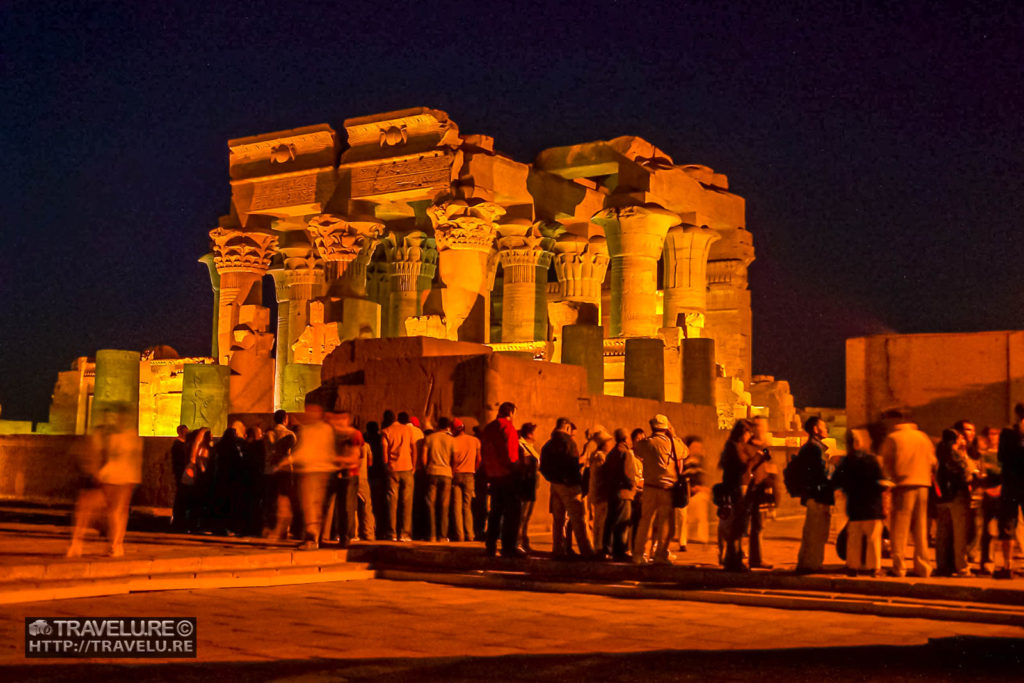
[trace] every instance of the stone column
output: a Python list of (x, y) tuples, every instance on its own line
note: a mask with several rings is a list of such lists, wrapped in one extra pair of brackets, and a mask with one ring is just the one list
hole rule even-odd
[(589, 394), (604, 394), (603, 329), (597, 325), (573, 324), (564, 326), (562, 331), (563, 335), (561, 363), (579, 365), (586, 369)]
[(508, 223), (499, 225), (498, 254), (503, 273), (502, 343), (528, 341), (545, 340), (547, 336), (547, 317), (546, 304), (547, 270), (551, 263), (553, 239), (544, 235), (541, 224)]
[(709, 258), (707, 277), (709, 284), (705, 336), (715, 339), (717, 363), (724, 368), (726, 376), (738, 378), (748, 383), (751, 377), (751, 353), (752, 333), (751, 294), (748, 287), (748, 269), (754, 258), (754, 250), (751, 233), (741, 228), (720, 231), (722, 239), (713, 245)]
[(208, 252), (197, 261), (202, 263), (207, 267), (210, 277), (213, 294), (213, 304), (211, 354), (212, 358), (218, 358), (219, 354), (219, 343), (218, 339), (219, 333), (219, 326), (218, 322), (220, 307), (220, 277), (217, 271), (214, 261), (215, 257), (213, 252)]
[(609, 260), (605, 238), (599, 235), (588, 238), (570, 233), (563, 233), (555, 241), (552, 260), (558, 281), (559, 291), (557, 299), (548, 303), (548, 316), (554, 345), (553, 360), (558, 361), (561, 357), (564, 327), (575, 323), (600, 325), (601, 290), (607, 271)]
[(505, 209), (494, 203), (477, 199), (463, 200), (449, 199), (428, 208), (427, 213), (434, 227), (441, 279), (445, 286), (442, 295), (446, 334), (449, 339), (457, 340), (459, 329), (469, 316), (484, 293), (484, 286), (488, 279), (489, 259), (497, 232), (495, 221), (505, 215)]
[(690, 334), (703, 329), (707, 305), (707, 263), (712, 244), (720, 239), (720, 235), (714, 230), (706, 226), (688, 225), (678, 225), (669, 229), (664, 246), (664, 276), (663, 327), (683, 327), (679, 320), (681, 314), (687, 321), (687, 337), (698, 335)]
[(96, 352), (95, 377), (90, 423), (93, 428), (103, 423), (107, 415), (122, 410), (127, 412), (127, 426), (137, 431), (139, 412), (140, 366), (141, 354), (136, 351), (101, 349)]
[(627, 338), (625, 343), (624, 396), (650, 399), (665, 401), (664, 343), (661, 338)]
[(340, 298), (366, 298), (367, 268), (378, 240), (384, 231), (384, 224), (372, 218), (349, 218), (335, 214), (322, 214), (309, 221), (308, 228), (317, 250), (328, 266), (327, 283), (329, 296)]
[(668, 228), (679, 223), (679, 216), (654, 204), (605, 209), (594, 216), (592, 221), (604, 228), (611, 260), (611, 308), (610, 333), (612, 337), (650, 337), (656, 335), (660, 325), (657, 315), (657, 261), (661, 254)]
[(682, 340), (683, 356), (683, 402), (699, 405), (715, 405), (715, 342), (711, 339), (698, 338)]
[(275, 410), (283, 407), (286, 382), (285, 370), (287, 365), (293, 362), (293, 345), (301, 336), (309, 322), (309, 302), (325, 293), (325, 268), (304, 231), (289, 231), (281, 236), (279, 250), (283, 257), (280, 267), (270, 270), (275, 282), (276, 297), (278, 304), (274, 402)]
[(278, 239), (276, 235), (267, 232), (218, 227), (209, 233), (213, 243), (214, 262), (220, 281), (219, 313), (217, 317), (218, 327), (217, 362), (226, 365), (230, 358), (233, 331), (239, 322), (239, 312), (242, 305), (262, 305), (261, 277), (266, 273)]
[(383, 241), (387, 260), (389, 283), (389, 317), (390, 327), (386, 336), (393, 337), (406, 336), (405, 320), (422, 314), (423, 292), (424, 279), (428, 284), (436, 272), (438, 257), (434, 239), (419, 230), (399, 235), (393, 232), (388, 234)]

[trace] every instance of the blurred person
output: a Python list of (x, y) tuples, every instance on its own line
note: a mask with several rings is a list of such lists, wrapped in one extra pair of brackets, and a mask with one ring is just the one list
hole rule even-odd
[(893, 429), (881, 444), (880, 453), (886, 478), (893, 482), (891, 535), (892, 575), (899, 577), (907, 575), (904, 559), (908, 534), (912, 533), (914, 545), (914, 570), (918, 576), (926, 578), (931, 574), (932, 566), (928, 556), (927, 530), (928, 526), (927, 510), (929, 493), (937, 464), (934, 447), (930, 438), (909, 420), (909, 414), (901, 409), (887, 411), (884, 417), (893, 422)]
[(965, 577), (970, 575), (967, 563), (968, 526), (970, 522), (970, 493), (971, 465), (967, 450), (968, 444), (963, 432), (953, 429), (946, 429), (936, 450), (937, 466), (935, 481), (938, 496), (936, 542), (935, 550), (936, 560), (936, 575)]
[[(364, 436), (360, 451), (357, 498), (358, 538), (366, 541), (376, 539), (376, 521), (374, 515), (374, 503), (369, 475), (371, 463), (374, 458), (374, 451)], [(371, 429), (368, 423), (367, 432)], [(376, 423), (372, 424), (376, 427)]]
[(586, 505), (591, 526), (591, 535), (595, 553), (599, 557), (607, 557), (611, 552), (604, 544), (604, 532), (608, 510), (607, 498), (600, 494), (604, 488), (603, 476), (603, 467), (608, 453), (614, 445), (613, 436), (603, 426), (597, 426), (592, 434), (584, 451), (583, 459), (586, 469), (584, 476), (586, 492)]
[(494, 557), (497, 553), (499, 535), (501, 540), (501, 554), (505, 557), (518, 557), (524, 554), (518, 547), (520, 507), (517, 486), (521, 473), (521, 463), (519, 459), (519, 435), (513, 423), (516, 406), (510, 402), (504, 402), (499, 407), (497, 417), (484, 428), (481, 440), (481, 460), (488, 482), (488, 487), (491, 499), (487, 522), (485, 542), (487, 555)]
[[(719, 500), (721, 504), (719, 511), (722, 546), (722, 563), (726, 571), (749, 571), (749, 566), (745, 565), (742, 544), (743, 534), (752, 523), (752, 515), (760, 515), (759, 508), (762, 481), (754, 474), (770, 457), (753, 443), (754, 425), (751, 421), (741, 419), (734, 424), (719, 460), (719, 467), (723, 472)], [(760, 565), (759, 539), (752, 532), (749, 544), (749, 565), (755, 567)], [(723, 518), (723, 510), (728, 516)]]
[(846, 513), (848, 518), (846, 544), (846, 563), (850, 576), (864, 571), (873, 576), (879, 576), (881, 572), (883, 521), (885, 517), (883, 506), (883, 493), (892, 483), (885, 480), (878, 457), (866, 451), (871, 439), (865, 430), (851, 429), (846, 433), (847, 453), (840, 461), (831, 477), (832, 487), (843, 491), (846, 497)]
[(550, 484), (553, 521), (553, 556), (564, 557), (568, 552), (565, 529), (567, 516), (581, 554), (588, 557), (594, 554), (586, 526), (585, 513), (582, 497), (582, 468), (580, 451), (572, 437), (576, 430), (575, 426), (567, 417), (560, 417), (556, 422), (556, 427), (551, 436), (541, 449), (539, 471)]
[(296, 475), (300, 503), (303, 517), (304, 535), (299, 550), (315, 550), (319, 547), (323, 518), (324, 504), (330, 479), (339, 470), (335, 449), (335, 429), (324, 420), (324, 409), (315, 403), (307, 402), (296, 445), (292, 453), (291, 459)]
[(978, 472), (972, 484), (972, 508), (975, 512), (975, 537), (969, 548), (971, 560), (978, 562), (977, 574), (984, 575), (991, 574), (993, 537), (999, 532), (992, 533), (997, 520), (1001, 488), (1001, 468), (998, 458), (998, 447), (1000, 430), (992, 427), (984, 427), (979, 438), (979, 451)]
[(104, 415), (102, 424), (96, 427), (89, 436), (87, 450), (81, 462), (82, 484), (76, 504), (71, 542), (67, 552), (68, 558), (81, 556), (85, 531), (92, 525), (94, 517), (106, 511), (106, 530), (109, 547), (108, 555), (121, 558), (124, 554), (124, 539), (128, 522), (130, 501), (135, 488), (142, 480), (142, 440), (131, 423), (129, 407), (119, 406)]
[(642, 461), (636, 455), (636, 449), (638, 444), (646, 438), (647, 434), (643, 428), (634, 428), (630, 434), (630, 451), (634, 458), (634, 463), (637, 473), (637, 477), (635, 493), (631, 506), (630, 530), (629, 547), (632, 547), (642, 512), (643, 496), (643, 476)]
[(268, 512), (266, 518), (264, 536), (276, 541), (286, 540), (293, 518), (292, 501), (295, 496), (294, 473), (291, 453), (296, 443), (296, 435), (289, 427), (289, 418), (285, 410), (278, 410), (273, 415), (274, 426), (264, 435), (267, 451), (264, 472), (265, 487)]
[(328, 539), (345, 547), (357, 537), (357, 516), (360, 462), (362, 455), (363, 438), (361, 432), (352, 426), (352, 415), (347, 411), (327, 413), (326, 420), (333, 430), (337, 470), (330, 479), (327, 491), (325, 521), (321, 532), (320, 543)]
[(521, 465), (521, 478), (519, 488), (519, 497), (521, 505), (520, 520), (520, 527), (518, 544), (526, 553), (532, 550), (529, 537), (529, 525), (534, 509), (539, 483), (538, 473), (540, 457), (536, 447), (535, 439), (537, 424), (528, 421), (519, 428), (519, 452)]
[[(398, 415), (398, 419), (382, 430), (382, 438), (388, 477), (387, 499), (388, 505), (388, 534), (391, 541), (412, 541), (414, 474), (416, 451), (415, 433), (409, 422), (409, 415), (403, 412)], [(401, 518), (398, 517), (400, 509), (402, 514)]]
[(831, 483), (828, 449), (823, 440), (828, 437), (827, 423), (818, 416), (810, 416), (802, 426), (808, 438), (795, 456), (801, 472), (802, 489), (799, 500), (806, 510), (796, 568), (796, 573), (805, 574), (822, 571), (825, 550), (831, 526), (831, 507), (836, 503)]
[(629, 445), (629, 439), (623, 429), (616, 429), (614, 436), (614, 445), (609, 451), (605, 459), (601, 480), (603, 489), (600, 493), (606, 501), (608, 510), (602, 543), (614, 561), (628, 561), (632, 558), (629, 551), (628, 538), (631, 515), (631, 505), (637, 489), (637, 474), (634, 455)]
[(452, 424), (453, 440), (452, 459), (453, 481), (452, 519), (454, 527), (454, 539), (458, 542), (474, 540), (474, 528), (472, 507), (475, 496), (475, 485), (476, 473), (481, 463), (481, 444), (476, 436), (466, 433), (464, 423), (459, 419), (455, 419)]
[(450, 429), (450, 420), (446, 417), (439, 417), (437, 424), (437, 430), (426, 436), (423, 445), (423, 465), (427, 479), (426, 501), (428, 526), (428, 541), (433, 542), (439, 539), (445, 542), (449, 541), (449, 519), (453, 474), (452, 464), (455, 441)]
[[(699, 436), (691, 435), (683, 439), (688, 451), (688, 457), (685, 470), (691, 487), (691, 495), (688, 510), (689, 523), (693, 525), (695, 532), (692, 539), (698, 543), (705, 544), (709, 543), (709, 515), (710, 495), (706, 480), (705, 460), (706, 456), (703, 440)], [(686, 547), (688, 529), (683, 525), (680, 541), (680, 545)]]
[(266, 465), (266, 449), (263, 432), (260, 426), (255, 425), (246, 429), (246, 439), (243, 445), (243, 458), (241, 476), (241, 518), (239, 531), (242, 535), (259, 537), (262, 532), (262, 521), (264, 517), (264, 487), (263, 476)]
[(186, 499), (185, 492), (181, 483), (181, 479), (189, 459), (187, 438), (189, 431), (187, 425), (179, 425), (177, 429), (177, 435), (171, 446), (170, 453), (172, 476), (175, 487), (175, 495), (172, 509), (171, 530), (182, 533), (186, 530), (184, 524), (185, 516), (184, 506)]
[(208, 490), (210, 486), (211, 473), (209, 468), (212, 445), (212, 437), (208, 428), (202, 427), (189, 434), (187, 442), (188, 458), (180, 480), (182, 490), (184, 491), (183, 524), (185, 533), (196, 533), (201, 532), (207, 513)]

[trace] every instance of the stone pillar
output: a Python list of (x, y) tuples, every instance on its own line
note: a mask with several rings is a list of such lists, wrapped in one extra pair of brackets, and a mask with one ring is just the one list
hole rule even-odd
[(720, 239), (720, 235), (714, 230), (706, 226), (688, 225), (678, 225), (669, 229), (664, 246), (664, 275), (663, 328), (681, 326), (678, 316), (683, 315), (698, 324), (688, 325), (686, 337), (701, 335), (689, 334), (702, 329), (707, 306), (707, 262), (712, 244)]
[(664, 362), (665, 380), (664, 400), (668, 402), (683, 402), (683, 370), (682, 347), (681, 343), (684, 337), (683, 330), (679, 327), (667, 327), (659, 330), (659, 334), (664, 343)]
[(380, 237), (384, 231), (384, 224), (372, 218), (349, 218), (335, 214), (322, 214), (308, 221), (308, 229), (320, 256), (328, 264), (327, 285), (331, 298), (367, 298), (367, 268)]
[(604, 384), (603, 329), (597, 325), (574, 324), (565, 326), (562, 331), (563, 337), (561, 363), (583, 366), (586, 370), (589, 394), (604, 394)]
[(283, 256), (281, 266), (270, 271), (275, 281), (276, 296), (278, 304), (274, 402), (275, 410), (282, 407), (286, 382), (285, 369), (293, 360), (293, 344), (299, 339), (309, 322), (309, 302), (325, 293), (325, 275), (324, 262), (320, 260), (304, 231), (289, 231), (281, 236), (279, 250)]
[[(390, 326), (386, 336), (393, 337), (407, 336), (405, 329), (405, 320), (422, 314), (423, 295), (435, 273), (437, 266), (437, 252), (434, 240), (422, 231), (413, 231), (400, 236), (393, 232), (388, 234), (383, 241), (387, 260), (389, 283), (389, 311), (388, 315)], [(423, 287), (425, 280), (427, 287)]]
[(683, 354), (683, 402), (699, 405), (715, 405), (715, 343), (713, 339), (699, 338), (682, 340)]
[(755, 258), (751, 233), (741, 228), (720, 231), (722, 239), (713, 245), (710, 253), (707, 274), (709, 284), (705, 336), (715, 339), (717, 363), (724, 368), (726, 376), (736, 377), (748, 383), (751, 377), (751, 353), (752, 333), (751, 294), (748, 287), (748, 268)]
[(127, 411), (127, 419), (129, 427), (137, 431), (139, 414), (139, 390), (141, 353), (134, 351), (102, 349), (96, 352), (95, 377), (90, 423), (93, 428), (103, 423), (107, 415), (122, 410)]
[(185, 364), (183, 372), (181, 415), (180, 424), (185, 424), (191, 431), (205, 426), (218, 438), (228, 427), (230, 369), (225, 365)]
[(551, 262), (551, 247), (555, 241), (544, 235), (540, 224), (507, 223), (499, 226), (498, 253), (503, 272), (502, 343), (528, 341), (547, 340), (547, 304), (546, 300), (547, 272)]
[(488, 281), (488, 267), (497, 231), (495, 221), (505, 215), (505, 209), (494, 203), (476, 199), (464, 200), (448, 199), (428, 208), (427, 213), (434, 228), (441, 279), (444, 284), (442, 292), (442, 307), (444, 311), (446, 334), (449, 339), (457, 340), (459, 329), (476, 307), (480, 306), (479, 300), (484, 294), (484, 286)]
[(553, 246), (553, 262), (560, 289), (559, 299), (589, 303), (600, 308), (602, 284), (606, 276), (609, 263), (608, 248), (604, 237), (596, 236), (588, 239), (567, 232), (558, 238)]
[(654, 337), (661, 326), (657, 314), (657, 261), (661, 254), (668, 228), (679, 223), (679, 216), (654, 204), (605, 209), (594, 216), (592, 221), (604, 228), (611, 260), (611, 308), (610, 333), (612, 337)]
[(238, 325), (240, 307), (247, 305), (262, 305), (262, 292), (261, 279), (268, 269), (278, 236), (265, 232), (219, 227), (209, 232), (213, 242), (214, 263), (220, 280), (219, 310), (217, 318), (218, 327), (217, 360), (221, 365), (229, 362), (234, 328)]
[(625, 343), (624, 396), (650, 399), (665, 401), (664, 341), (660, 338), (628, 338)]
[(213, 252), (209, 252), (197, 260), (208, 268), (213, 294), (213, 303), (211, 355), (215, 359), (219, 357), (219, 326), (218, 321), (220, 309), (220, 277), (215, 265), (215, 256)]

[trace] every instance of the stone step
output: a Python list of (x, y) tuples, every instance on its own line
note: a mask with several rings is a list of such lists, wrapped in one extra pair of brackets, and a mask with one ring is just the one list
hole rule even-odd
[(736, 589), (707, 590), (684, 588), (677, 585), (637, 582), (624, 583), (585, 581), (568, 581), (522, 572), (481, 570), (469, 572), (433, 571), (423, 568), (383, 568), (378, 570), (378, 578), (391, 580), (420, 581), (466, 587), (544, 592), (589, 594), (631, 599), (652, 599), (715, 603), (797, 610), (812, 610), (913, 618), (1020, 626), (1024, 627), (1024, 606), (936, 600), (884, 598), (874, 595), (817, 591), (787, 591)]
[(675, 565), (667, 566), (636, 566), (626, 563), (556, 560), (545, 557), (531, 557), (520, 559), (488, 558), (482, 551), (452, 548), (381, 545), (353, 546), (348, 559), (369, 562), (376, 568), (427, 572), (506, 571), (548, 581), (618, 583), (640, 582), (646, 584), (670, 585), (679, 590), (767, 590), (872, 596), (879, 599), (908, 599), (918, 601), (950, 601), (991, 605), (1009, 605), (1024, 608), (1024, 581), (1003, 582), (997, 587), (973, 584), (971, 579), (858, 578), (830, 575), (796, 575), (790, 572), (756, 570), (746, 573), (731, 573), (712, 566)]
[[(354, 563), (333, 561), (319, 563), (310, 561), (274, 566), (258, 566), (211, 569), (212, 568), (159, 573), (134, 573), (111, 576), (75, 579), (16, 580), (0, 583), (0, 604), (8, 604), (115, 595), (150, 591), (225, 588), (258, 587), (373, 579), (377, 573), (366, 563)], [(314, 551), (303, 555), (314, 555)]]

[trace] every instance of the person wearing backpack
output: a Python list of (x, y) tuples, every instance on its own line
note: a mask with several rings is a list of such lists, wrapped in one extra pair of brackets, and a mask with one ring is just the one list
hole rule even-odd
[(822, 440), (828, 436), (827, 424), (819, 417), (813, 416), (805, 421), (803, 427), (809, 438), (794, 458), (801, 473), (799, 478), (802, 488), (799, 492), (801, 503), (806, 508), (806, 512), (796, 570), (797, 574), (807, 574), (821, 571), (824, 559), (824, 552), (830, 530), (831, 516), (831, 507), (834, 503), (834, 493), (829, 477), (827, 447)]

